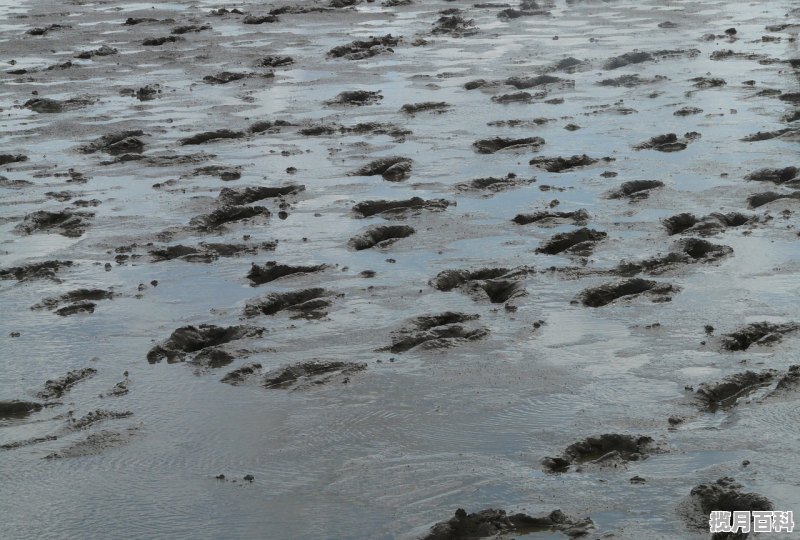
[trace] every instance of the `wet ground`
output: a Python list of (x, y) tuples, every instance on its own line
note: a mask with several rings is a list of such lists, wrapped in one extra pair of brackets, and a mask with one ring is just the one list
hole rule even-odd
[[(701, 517), (683, 511), (693, 487), (733, 476), (744, 491), (765, 496), (776, 510), (800, 510), (800, 485), (796, 478), (800, 378), (797, 374), (798, 326), (797, 122), (800, 14), (791, 2), (570, 0), (481, 4), (455, 1), (291, 3), (221, 5), (206, 0), (152, 4), (113, 1), (0, 3), (0, 127), (0, 296), (0, 538), (420, 538), (459, 508), (543, 514), (559, 509), (592, 538), (706, 538)], [(517, 538), (563, 538), (569, 528), (538, 524), (536, 530), (499, 531)]]

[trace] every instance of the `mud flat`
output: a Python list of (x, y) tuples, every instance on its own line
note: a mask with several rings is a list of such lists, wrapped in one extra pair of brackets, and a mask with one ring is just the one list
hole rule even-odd
[(705, 538), (708, 510), (800, 509), (796, 420), (800, 407), (800, 310), (796, 299), (799, 254), (800, 12), (791, 1), (536, 0), (494, 3), (388, 0), (93, 2), (0, 1), (0, 486), (0, 538), (255, 538), (444, 539), (469, 537), (536, 538)]

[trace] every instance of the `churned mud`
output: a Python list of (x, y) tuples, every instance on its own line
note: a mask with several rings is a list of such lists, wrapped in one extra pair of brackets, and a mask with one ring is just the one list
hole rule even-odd
[(424, 536), (422, 540), (456, 540), (472, 538), (490, 538), (508, 534), (517, 535), (527, 535), (531, 533), (557, 531), (571, 538), (579, 538), (588, 535), (595, 528), (590, 518), (576, 519), (566, 515), (561, 510), (555, 510), (549, 513), (533, 516), (521, 513), (509, 514), (503, 510), (486, 509), (479, 512), (469, 514), (463, 509), (458, 509), (452, 519), (435, 524), (428, 534)]

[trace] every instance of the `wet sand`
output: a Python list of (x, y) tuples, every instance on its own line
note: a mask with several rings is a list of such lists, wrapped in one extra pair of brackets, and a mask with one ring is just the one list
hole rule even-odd
[(798, 509), (798, 10), (790, 2), (0, 2), (0, 538), (422, 538), (461, 507), (469, 514), (494, 507), (512, 516), (458, 514), (434, 533), (491, 518), (503, 538), (707, 538), (701, 507), (719, 493), (737, 492), (753, 508)]

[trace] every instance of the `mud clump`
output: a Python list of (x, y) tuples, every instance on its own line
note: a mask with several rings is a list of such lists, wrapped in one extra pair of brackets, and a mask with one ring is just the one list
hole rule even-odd
[(41, 114), (50, 114), (59, 113), (80, 108), (91, 103), (90, 99), (74, 98), (61, 101), (47, 98), (34, 98), (25, 102), (22, 107)]
[(407, 114), (412, 115), (423, 112), (428, 112), (441, 113), (450, 109), (450, 105), (445, 102), (419, 102), (421, 103), (406, 104), (401, 107), (401, 111)]
[(217, 177), (224, 181), (231, 181), (241, 179), (241, 171), (240, 167), (232, 167), (217, 165), (208, 166), (197, 168), (192, 171), (192, 176), (212, 176)]
[(305, 274), (319, 272), (324, 270), (329, 267), (323, 264), (319, 265), (299, 266), (279, 264), (274, 261), (270, 261), (263, 265), (253, 264), (246, 277), (251, 283), (251, 285), (255, 286), (270, 282), (283, 277), (301, 274)]
[(702, 109), (695, 107), (691, 107), (687, 106), (677, 110), (672, 114), (675, 116), (688, 116), (693, 115), (700, 114), (704, 111)]
[(655, 180), (634, 180), (632, 181), (625, 182), (616, 189), (610, 192), (607, 197), (611, 199), (619, 199), (623, 198), (640, 199), (649, 197), (649, 192), (654, 189), (664, 187), (665, 184), (661, 181)]
[(191, 262), (211, 263), (221, 257), (230, 257), (237, 256), (244, 253), (250, 254), (254, 254), (261, 250), (270, 251), (274, 251), (277, 245), (277, 242), (267, 242), (252, 245), (246, 244), (205, 243), (201, 242), (197, 247), (178, 244), (164, 248), (153, 250), (149, 252), (155, 262), (179, 259)]
[(745, 176), (746, 180), (754, 181), (769, 182), (777, 184), (782, 184), (800, 182), (800, 170), (798, 167), (790, 166), (789, 167), (779, 168), (766, 168), (758, 170)]
[(136, 154), (144, 152), (144, 143), (138, 138), (144, 136), (143, 130), (126, 130), (102, 136), (88, 144), (79, 147), (79, 151), (85, 154), (90, 154), (98, 152), (103, 152), (112, 155), (116, 155), (132, 153)]
[(243, 339), (260, 337), (264, 330), (263, 328), (245, 325), (225, 327), (207, 324), (186, 326), (176, 329), (166, 340), (152, 348), (147, 355), (148, 362), (154, 364), (166, 359), (168, 363), (184, 362), (189, 354), (201, 352), (209, 348), (226, 344), (230, 342)]
[(46, 381), (44, 390), (37, 393), (37, 397), (47, 400), (58, 398), (62, 396), (74, 386), (78, 383), (95, 375), (98, 370), (91, 368), (82, 368), (84, 369), (74, 370), (59, 378)]
[(634, 146), (635, 150), (651, 149), (662, 152), (673, 152), (686, 149), (689, 143), (699, 138), (699, 134), (695, 132), (687, 133), (680, 139), (675, 133), (654, 136), (646, 141)]
[(143, 40), (142, 43), (143, 46), (159, 46), (163, 45), (167, 43), (173, 43), (186, 40), (183, 37), (175, 35), (168, 36), (164, 36), (155, 38), (148, 38)]
[(738, 227), (747, 224), (753, 223), (758, 219), (754, 216), (750, 216), (736, 212), (732, 212), (727, 214), (717, 213), (713, 213), (699, 219), (691, 213), (683, 213), (664, 219), (662, 222), (670, 235), (680, 234), (684, 232), (695, 233), (702, 235), (711, 235), (716, 234), (729, 227)]
[(117, 49), (103, 44), (100, 48), (92, 50), (83, 51), (77, 54), (76, 54), (75, 58), (82, 59), (91, 59), (95, 57), (101, 57), (115, 55), (119, 52)]
[(474, 142), (473, 147), (476, 152), (483, 154), (491, 154), (503, 151), (508, 151), (512, 152), (521, 151), (535, 151), (541, 148), (545, 144), (545, 140), (540, 137), (521, 138), (517, 139), (500, 137), (482, 139)]
[(291, 318), (319, 319), (327, 315), (329, 309), (332, 304), (332, 293), (322, 288), (311, 288), (282, 293), (273, 293), (246, 305), (244, 311), (245, 317), (254, 317), (260, 315), (275, 315), (281, 312), (289, 312)]
[(774, 390), (770, 393), (768, 397), (773, 397), (795, 392), (800, 388), (800, 365), (794, 365), (789, 367), (788, 371), (780, 378)]
[(218, 201), (224, 205), (244, 205), (265, 199), (294, 195), (305, 190), (305, 186), (293, 184), (281, 187), (270, 187), (262, 186), (238, 188), (223, 188), (218, 195)]
[(705, 383), (701, 384), (695, 395), (697, 402), (702, 409), (711, 412), (715, 412), (720, 409), (727, 409), (735, 406), (738, 399), (758, 389), (771, 383), (776, 376), (776, 372), (772, 370), (759, 372), (747, 371), (732, 375), (716, 383), (711, 384)]
[(31, 309), (54, 309), (63, 304), (79, 303), (79, 302), (104, 300), (113, 298), (113, 292), (102, 289), (83, 289), (74, 290), (57, 297), (49, 297), (44, 299), (38, 304), (34, 305)]
[(796, 191), (789, 194), (773, 192), (764, 192), (758, 193), (748, 196), (747, 201), (750, 208), (757, 208), (778, 200), (792, 199), (796, 200), (800, 199), (800, 192)]
[(261, 373), (262, 366), (260, 363), (248, 363), (228, 373), (219, 380), (221, 382), (235, 386), (238, 386), (244, 384)]
[(545, 470), (551, 472), (566, 472), (570, 466), (589, 463), (595, 465), (609, 465), (616, 467), (630, 461), (640, 461), (659, 450), (653, 439), (647, 436), (637, 436), (618, 434), (605, 434), (597, 436), (589, 437), (581, 441), (574, 443), (567, 447), (559, 457), (546, 457), (541, 461)]
[[(394, 353), (405, 352), (418, 347), (425, 349), (442, 349), (451, 347), (471, 341), (476, 341), (488, 336), (489, 332), (488, 328), (475, 325), (480, 316), (476, 314), (467, 314), (456, 312), (446, 312), (436, 315), (415, 317), (401, 329), (394, 333), (392, 343), (387, 350)], [(470, 326), (465, 326), (468, 322)]]
[(515, 173), (509, 173), (504, 177), (487, 177), (474, 179), (466, 182), (457, 183), (454, 187), (458, 191), (464, 192), (475, 191), (486, 191), (494, 193), (516, 188), (535, 182), (535, 178), (527, 179), (518, 177)]
[(348, 174), (350, 176), (375, 176), (380, 175), (385, 179), (389, 181), (401, 181), (407, 179), (410, 175), (412, 164), (412, 160), (408, 158), (397, 156), (391, 156), (375, 160), (360, 168)]
[(441, 272), (429, 282), (431, 286), (441, 291), (448, 291), (458, 288), (467, 294), (478, 300), (488, 299), (492, 303), (504, 303), (515, 298), (527, 295), (522, 279), (530, 272), (528, 268), (509, 269), (505, 268), (485, 268), (476, 270), (448, 270)]
[(623, 262), (618, 266), (617, 271), (622, 275), (631, 276), (641, 272), (658, 273), (676, 265), (683, 264), (708, 263), (717, 261), (732, 254), (734, 250), (728, 246), (714, 244), (702, 239), (689, 238), (677, 242), (677, 249), (664, 256), (650, 258), (641, 261)]
[(586, 256), (591, 253), (596, 244), (607, 237), (607, 233), (584, 227), (573, 231), (557, 234), (543, 243), (536, 249), (536, 253), (542, 253), (551, 255), (555, 255), (564, 252)]
[(25, 155), (21, 154), (0, 154), (0, 166), (8, 165), (8, 164), (28, 161), (29, 158)]
[(446, 34), (455, 37), (460, 37), (477, 34), (478, 30), (472, 19), (466, 19), (457, 11), (454, 13), (444, 15), (435, 22), (431, 34), (438, 35)]
[(259, 216), (268, 217), (272, 214), (265, 206), (225, 205), (210, 213), (210, 214), (198, 216), (190, 220), (190, 225), (200, 230), (208, 231), (218, 229), (228, 223), (236, 222), (253, 218)]
[(611, 58), (603, 65), (603, 69), (612, 70), (634, 64), (642, 63), (656, 60), (650, 53), (644, 52), (629, 52), (616, 57)]
[(371, 227), (362, 233), (351, 238), (348, 243), (349, 247), (358, 251), (372, 248), (373, 247), (385, 248), (400, 239), (408, 237), (412, 235), (416, 232), (414, 228), (406, 225), (381, 225)]
[(346, 91), (342, 92), (332, 99), (325, 102), (328, 105), (341, 105), (362, 106), (374, 104), (382, 100), (383, 96), (380, 91), (354, 90), (356, 91)]
[(279, 22), (279, 18), (274, 15), (270, 15), (256, 16), (251, 14), (244, 17), (241, 22), (244, 24), (255, 25), (263, 24), (268, 23), (274, 23)]
[(62, 269), (73, 266), (73, 261), (64, 261), (52, 260), (36, 263), (31, 263), (23, 266), (0, 269), (0, 279), (14, 279), (21, 282), (37, 279), (46, 279), (57, 280), (56, 274)]
[(38, 412), (44, 406), (40, 403), (16, 400), (0, 400), (0, 419), (21, 418), (25, 417), (34, 412)]
[(22, 222), (17, 225), (14, 230), (17, 234), (28, 235), (40, 232), (54, 232), (66, 237), (76, 238), (82, 236), (89, 224), (89, 220), (94, 217), (94, 213), (84, 212), (77, 212), (67, 209), (64, 210), (55, 212), (42, 210), (33, 212), (25, 216)]
[(759, 132), (743, 137), (741, 140), (745, 142), (757, 142), (774, 139), (776, 138), (789, 141), (796, 141), (800, 140), (800, 129), (794, 128), (785, 128), (769, 132)]
[(784, 335), (800, 330), (800, 324), (794, 323), (783, 323), (757, 322), (747, 325), (733, 332), (722, 336), (722, 349), (729, 351), (742, 351), (747, 350), (752, 346), (756, 346), (771, 345), (782, 341)]
[(638, 74), (633, 74), (629, 75), (624, 75), (614, 78), (604, 79), (595, 83), (599, 86), (610, 87), (619, 87), (632, 88), (643, 85), (656, 83), (666, 78), (665, 77), (645, 78), (640, 77)]
[(561, 212), (540, 211), (532, 213), (526, 213), (518, 214), (511, 220), (518, 225), (526, 225), (534, 223), (540, 225), (555, 225), (563, 223), (571, 223), (577, 225), (586, 225), (590, 218), (589, 212), (584, 209), (580, 209), (575, 211)]
[(453, 518), (436, 524), (432, 527), (430, 531), (422, 540), (462, 540), (484, 538), (497, 538), (510, 534), (524, 535), (537, 532), (558, 531), (571, 538), (575, 538), (588, 535), (595, 526), (590, 518), (578, 519), (571, 518), (558, 510), (536, 516), (532, 516), (521, 513), (509, 515), (503, 510), (488, 509), (475, 513), (468, 514), (464, 509), (457, 509)]
[(596, 287), (587, 288), (579, 294), (578, 299), (585, 307), (601, 307), (620, 299), (634, 298), (645, 294), (652, 297), (654, 302), (663, 302), (671, 300), (670, 294), (678, 291), (678, 288), (670, 284), (637, 278), (633, 278), (609, 283)]
[(382, 37), (371, 37), (366, 40), (357, 40), (345, 45), (338, 46), (333, 48), (328, 52), (328, 56), (332, 58), (344, 58), (350, 60), (359, 60), (376, 56), (383, 53), (394, 53), (392, 47), (397, 46), (400, 40), (388, 34)]
[(224, 139), (236, 139), (244, 137), (246, 133), (239, 131), (234, 131), (227, 129), (220, 129), (220, 130), (204, 132), (185, 138), (180, 141), (180, 145), (198, 145), (217, 140)]
[(534, 166), (545, 170), (549, 172), (559, 173), (573, 170), (580, 167), (584, 167), (593, 165), (601, 161), (607, 163), (614, 161), (614, 158), (606, 157), (597, 159), (584, 155), (574, 155), (570, 157), (540, 158), (532, 159), (529, 163)]
[(139, 428), (129, 428), (123, 431), (113, 431), (105, 430), (91, 434), (84, 440), (77, 442), (70, 446), (62, 450), (47, 455), (44, 459), (58, 459), (98, 455), (108, 450), (126, 445), (131, 441), (138, 429)]
[[(708, 530), (709, 516), (712, 511), (720, 511), (732, 513), (742, 511), (773, 511), (773, 505), (771, 501), (760, 494), (742, 492), (743, 486), (730, 477), (723, 477), (712, 483), (699, 485), (691, 489), (689, 497), (680, 504), (679, 511), (691, 528)], [(747, 537), (747, 532), (742, 535), (735, 533), (716, 533), (713, 538), (717, 540), (740, 538)]]
[(70, 418), (68, 421), (68, 428), (72, 430), (80, 430), (85, 429), (97, 423), (107, 420), (127, 418), (133, 415), (131, 411), (117, 412), (99, 409), (91, 412), (78, 419)]
[(259, 60), (258, 65), (262, 67), (282, 67), (294, 64), (295, 60), (291, 57), (287, 56), (269, 55)]
[(265, 375), (262, 385), (266, 388), (285, 388), (300, 389), (307, 388), (328, 383), (338, 379), (343, 383), (349, 382), (350, 375), (366, 370), (367, 364), (363, 363), (332, 361), (320, 361), (316, 360), (296, 364), (275, 370)]
[(410, 199), (389, 201), (390, 200), (369, 200), (360, 202), (353, 206), (353, 212), (359, 217), (364, 218), (379, 215), (386, 217), (400, 217), (410, 212), (417, 212), (422, 210), (435, 211), (443, 211), (453, 203), (444, 199), (432, 199), (426, 200), (419, 197), (414, 197)]

